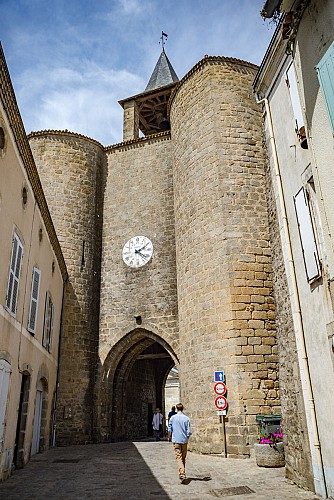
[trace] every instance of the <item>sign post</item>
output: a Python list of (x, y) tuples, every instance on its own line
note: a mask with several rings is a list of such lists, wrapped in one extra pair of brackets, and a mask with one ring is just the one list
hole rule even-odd
[(224, 417), (227, 413), (227, 408), (228, 404), (227, 400), (225, 396), (227, 389), (225, 382), (225, 374), (223, 370), (214, 371), (214, 391), (217, 397), (215, 399), (214, 403), (217, 410), (217, 415), (219, 416), (220, 426), (220, 432), (222, 435), (224, 446), (224, 455), (226, 459), (227, 453), (226, 444), (225, 421)]

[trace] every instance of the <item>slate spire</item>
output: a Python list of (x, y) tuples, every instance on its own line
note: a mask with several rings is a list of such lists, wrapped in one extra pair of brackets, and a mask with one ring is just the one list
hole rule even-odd
[(165, 52), (163, 47), (159, 58), (147, 85), (145, 91), (152, 90), (168, 85), (175, 82), (178, 82), (179, 80), (174, 69), (171, 64)]

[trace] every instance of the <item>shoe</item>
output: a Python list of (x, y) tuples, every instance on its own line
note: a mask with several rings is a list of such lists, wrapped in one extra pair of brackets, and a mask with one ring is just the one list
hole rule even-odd
[(186, 485), (190, 483), (189, 482), (188, 478), (184, 477), (185, 478), (181, 478), (181, 484), (182, 484)]

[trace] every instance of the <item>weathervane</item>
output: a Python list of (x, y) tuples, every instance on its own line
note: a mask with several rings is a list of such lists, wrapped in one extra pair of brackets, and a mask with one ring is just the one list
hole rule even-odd
[(159, 41), (159, 45), (161, 43), (162, 47), (162, 51), (164, 51), (165, 37), (167, 41), (168, 35), (169, 34), (167, 34), (162, 31), (162, 34), (160, 38), (161, 42)]

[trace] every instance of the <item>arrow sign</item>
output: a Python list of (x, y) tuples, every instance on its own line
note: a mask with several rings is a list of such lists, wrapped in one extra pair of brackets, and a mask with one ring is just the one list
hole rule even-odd
[(214, 381), (217, 382), (224, 382), (225, 378), (224, 373), (224, 371), (215, 371), (214, 374)]
[(227, 408), (228, 402), (227, 404), (227, 399), (223, 396), (218, 396), (215, 400), (215, 405), (218, 410), (224, 410)]
[(214, 386), (214, 390), (217, 395), (219, 395), (223, 396), (226, 392), (227, 389), (225, 383), (221, 382), (217, 382)]

